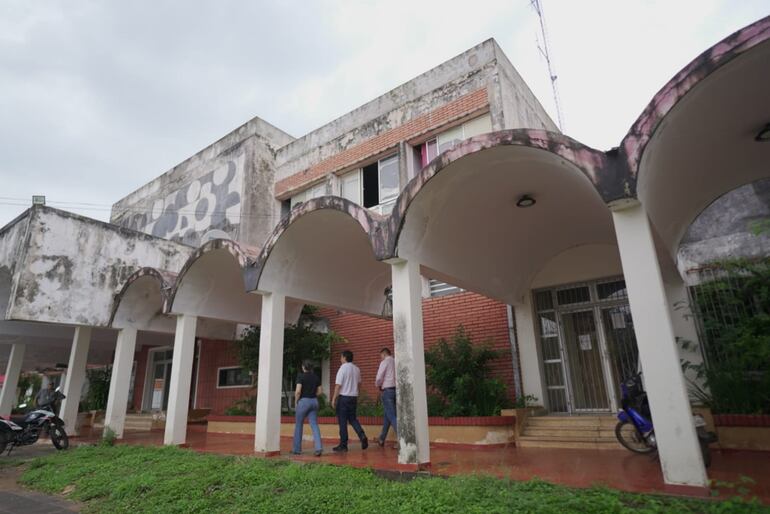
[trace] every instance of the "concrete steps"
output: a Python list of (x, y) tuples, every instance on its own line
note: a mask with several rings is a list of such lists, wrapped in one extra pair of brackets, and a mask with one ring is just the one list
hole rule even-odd
[(536, 416), (527, 418), (521, 434), (517, 441), (517, 446), (525, 448), (551, 448), (594, 449), (598, 450), (609, 449), (622, 449), (615, 437), (614, 428), (617, 422), (614, 416), (610, 415), (600, 416)]
[(153, 427), (153, 418), (152, 414), (127, 414), (125, 419), (124, 430), (139, 431), (150, 431)]

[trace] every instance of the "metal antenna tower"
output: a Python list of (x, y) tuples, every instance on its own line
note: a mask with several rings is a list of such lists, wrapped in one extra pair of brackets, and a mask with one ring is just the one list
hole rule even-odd
[(540, 0), (530, 0), (531, 5), (538, 15), (542, 40), (542, 46), (538, 40), (538, 48), (546, 61), (552, 88), (553, 96), (556, 112), (558, 125), (560, 130), (564, 131), (564, 124), (557, 84), (557, 76), (554, 71), (550, 55), (547, 31), (542, 3)]

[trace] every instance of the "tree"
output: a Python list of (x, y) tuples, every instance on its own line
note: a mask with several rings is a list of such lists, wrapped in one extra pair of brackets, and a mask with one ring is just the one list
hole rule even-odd
[[(331, 344), (344, 340), (334, 332), (322, 327), (323, 321), (318, 315), (318, 307), (306, 305), (303, 309), (297, 324), (287, 326), (284, 331), (283, 384), (283, 389), (287, 394), (287, 403), (303, 361), (308, 360), (316, 362), (329, 357)], [(252, 387), (256, 387), (256, 382), (259, 363), (259, 348), (260, 326), (250, 326), (243, 333), (240, 339), (236, 343), (240, 365), (252, 373)], [(240, 408), (244, 408), (244, 402), (239, 402)]]

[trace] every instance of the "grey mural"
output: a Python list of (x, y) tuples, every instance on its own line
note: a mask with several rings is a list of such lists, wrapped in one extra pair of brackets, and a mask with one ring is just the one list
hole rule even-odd
[(241, 194), (243, 179), (243, 171), (245, 156), (242, 154), (164, 196), (136, 205), (118, 224), (156, 236), (196, 246), (200, 243), (201, 236), (211, 229), (223, 230), (235, 239), (240, 221)]

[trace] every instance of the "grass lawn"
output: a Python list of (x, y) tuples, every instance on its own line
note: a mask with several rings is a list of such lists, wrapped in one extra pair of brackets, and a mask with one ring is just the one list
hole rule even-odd
[(537, 481), (517, 482), (488, 477), (419, 478), (408, 482), (385, 480), (366, 470), (320, 464), (301, 464), (278, 459), (264, 459), (203, 454), (171, 447), (143, 447), (122, 445), (83, 447), (30, 461), (20, 480), (25, 485), (48, 493), (64, 493), (71, 499), (84, 502), (89, 512), (272, 512), (360, 512), (368, 514), (386, 512), (452, 512), (475, 513), (510, 512), (684, 512), (688, 513), (769, 512), (757, 503), (745, 503), (739, 500), (717, 502), (625, 493), (603, 488), (575, 489)]

